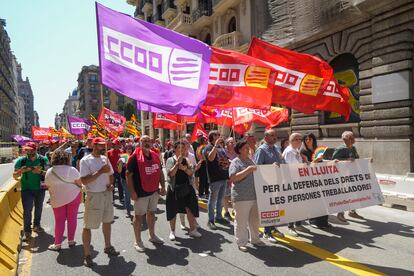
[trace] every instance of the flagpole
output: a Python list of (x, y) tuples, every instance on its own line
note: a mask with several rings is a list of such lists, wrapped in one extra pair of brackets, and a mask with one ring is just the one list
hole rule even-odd
[[(100, 89), (101, 105), (101, 113), (104, 109), (103, 94), (103, 88), (102, 81), (101, 81), (100, 85)], [(105, 154), (106, 158), (108, 156), (107, 151), (108, 151), (107, 142), (105, 144)], [(108, 132), (105, 133), (108, 134)], [(108, 138), (108, 135), (107, 136)]]

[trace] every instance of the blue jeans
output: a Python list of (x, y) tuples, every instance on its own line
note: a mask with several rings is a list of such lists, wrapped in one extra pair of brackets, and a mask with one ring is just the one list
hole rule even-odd
[[(208, 217), (210, 222), (214, 222), (215, 218), (217, 220), (223, 219), (222, 214), (223, 203), (227, 181), (228, 180), (222, 180), (210, 183), (209, 189), (208, 208)], [(215, 212), (216, 209), (216, 214)]]
[(43, 203), (45, 196), (45, 190), (42, 189), (38, 190), (22, 190), (21, 193), (22, 202), (23, 208), (24, 232), (31, 232), (32, 215), (33, 205), (35, 209), (34, 212), (34, 223), (33, 221), (34, 226), (40, 226), (40, 222), (42, 213)]
[(126, 179), (122, 178), (121, 179), (121, 183), (123, 190), (124, 194), (123, 199), (124, 197), (124, 208), (126, 208), (128, 215), (133, 209), (131, 203), (130, 193), (127, 186)]

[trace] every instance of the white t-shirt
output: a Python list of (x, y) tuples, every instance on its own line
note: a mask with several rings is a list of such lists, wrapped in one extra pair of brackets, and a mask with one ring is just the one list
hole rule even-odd
[(282, 156), (287, 164), (294, 164), (303, 163), (302, 157), (301, 157), (299, 149), (295, 149), (290, 146), (292, 145), (290, 145), (283, 151)]
[(93, 174), (100, 170), (105, 164), (109, 164), (110, 172), (108, 173), (101, 174), (98, 178), (86, 185), (86, 190), (90, 192), (102, 192), (106, 190), (109, 183), (110, 185), (110, 176), (114, 173), (113, 169), (108, 160), (106, 156), (102, 155), (100, 157), (96, 157), (91, 154), (89, 154), (81, 159), (80, 164), (80, 173), (82, 177), (88, 176)]
[[(53, 208), (57, 208), (65, 205), (73, 201), (77, 197), (81, 190), (74, 182), (81, 177), (79, 172), (75, 168), (68, 165), (58, 165), (48, 169), (45, 176), (45, 183), (49, 189), (51, 204)], [(62, 180), (57, 177), (51, 172), (53, 170)], [(70, 181), (72, 183), (66, 183)]]

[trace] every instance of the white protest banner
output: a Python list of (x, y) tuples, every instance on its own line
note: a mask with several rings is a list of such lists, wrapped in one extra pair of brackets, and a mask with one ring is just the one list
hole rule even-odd
[(260, 225), (268, 226), (288, 223), (340, 212), (381, 204), (384, 200), (375, 175), (368, 160), (364, 159), (358, 159), (354, 161), (329, 162), (306, 164), (281, 164), (280, 168), (275, 165), (259, 165), (254, 173), (255, 187), (259, 213)]

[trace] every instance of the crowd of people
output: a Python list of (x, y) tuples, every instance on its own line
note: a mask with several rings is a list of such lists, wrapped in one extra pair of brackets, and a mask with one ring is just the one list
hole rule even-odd
[[(165, 241), (155, 233), (155, 214), (160, 197), (165, 196), (166, 217), (170, 227), (169, 240), (176, 240), (176, 219), (179, 214), (181, 229), (186, 229), (190, 238), (201, 238), (200, 226), (197, 220), (199, 216), (199, 200), (207, 200), (208, 227), (212, 232), (217, 230), (217, 224), (228, 225), (234, 222), (234, 235), (239, 250), (245, 252), (249, 242), (256, 247), (266, 246), (264, 240), (273, 243), (285, 235), (275, 227), (265, 227), (263, 237), (259, 233), (259, 219), (253, 174), (257, 165), (270, 164), (325, 162), (322, 156), (313, 160), (313, 153), (317, 147), (317, 138), (311, 133), (306, 134), (292, 133), (288, 138), (278, 142), (276, 130), (266, 130), (262, 141), (258, 144), (254, 135), (248, 134), (237, 140), (233, 137), (224, 138), (218, 131), (211, 131), (206, 138), (200, 134), (194, 142), (189, 134), (176, 141), (167, 141), (164, 149), (158, 139), (154, 140), (145, 135), (138, 139), (122, 138), (107, 140), (100, 138), (89, 138), (83, 143), (79, 141), (52, 142), (47, 149), (40, 149), (36, 143), (28, 142), (22, 148), (22, 156), (16, 159), (14, 177), (21, 180), (21, 193), (23, 206), (24, 228), (24, 239), (28, 241), (32, 238), (32, 232), (42, 232), (41, 219), (46, 190), (50, 193), (50, 203), (55, 217), (54, 243), (49, 246), (50, 250), (60, 250), (63, 242), (63, 235), (67, 224), (68, 247), (76, 246), (75, 236), (77, 225), (77, 216), (79, 207), (84, 201), (84, 212), (82, 238), (85, 265), (89, 267), (93, 265), (90, 248), (92, 239), (91, 230), (102, 227), (105, 245), (104, 252), (110, 256), (120, 255), (111, 242), (111, 225), (114, 220), (114, 207), (115, 191), (117, 191), (119, 203), (125, 208), (125, 216), (131, 219), (135, 240), (134, 247), (139, 252), (144, 252), (146, 248), (141, 236), (142, 226), (145, 219), (149, 233), (149, 241), (155, 244), (161, 244)], [(353, 160), (359, 157), (354, 145), (355, 140), (352, 132), (347, 131), (342, 134), (344, 144), (335, 149), (332, 159), (339, 160)], [(310, 219), (309, 223), (312, 227), (328, 230), (333, 226), (328, 222), (328, 215)], [(301, 220), (288, 225), (289, 235), (298, 236), (300, 232), (309, 232)], [(350, 211), (349, 216), (362, 219), (355, 211)], [(344, 214), (340, 213), (337, 218), (342, 221), (346, 221)]]

